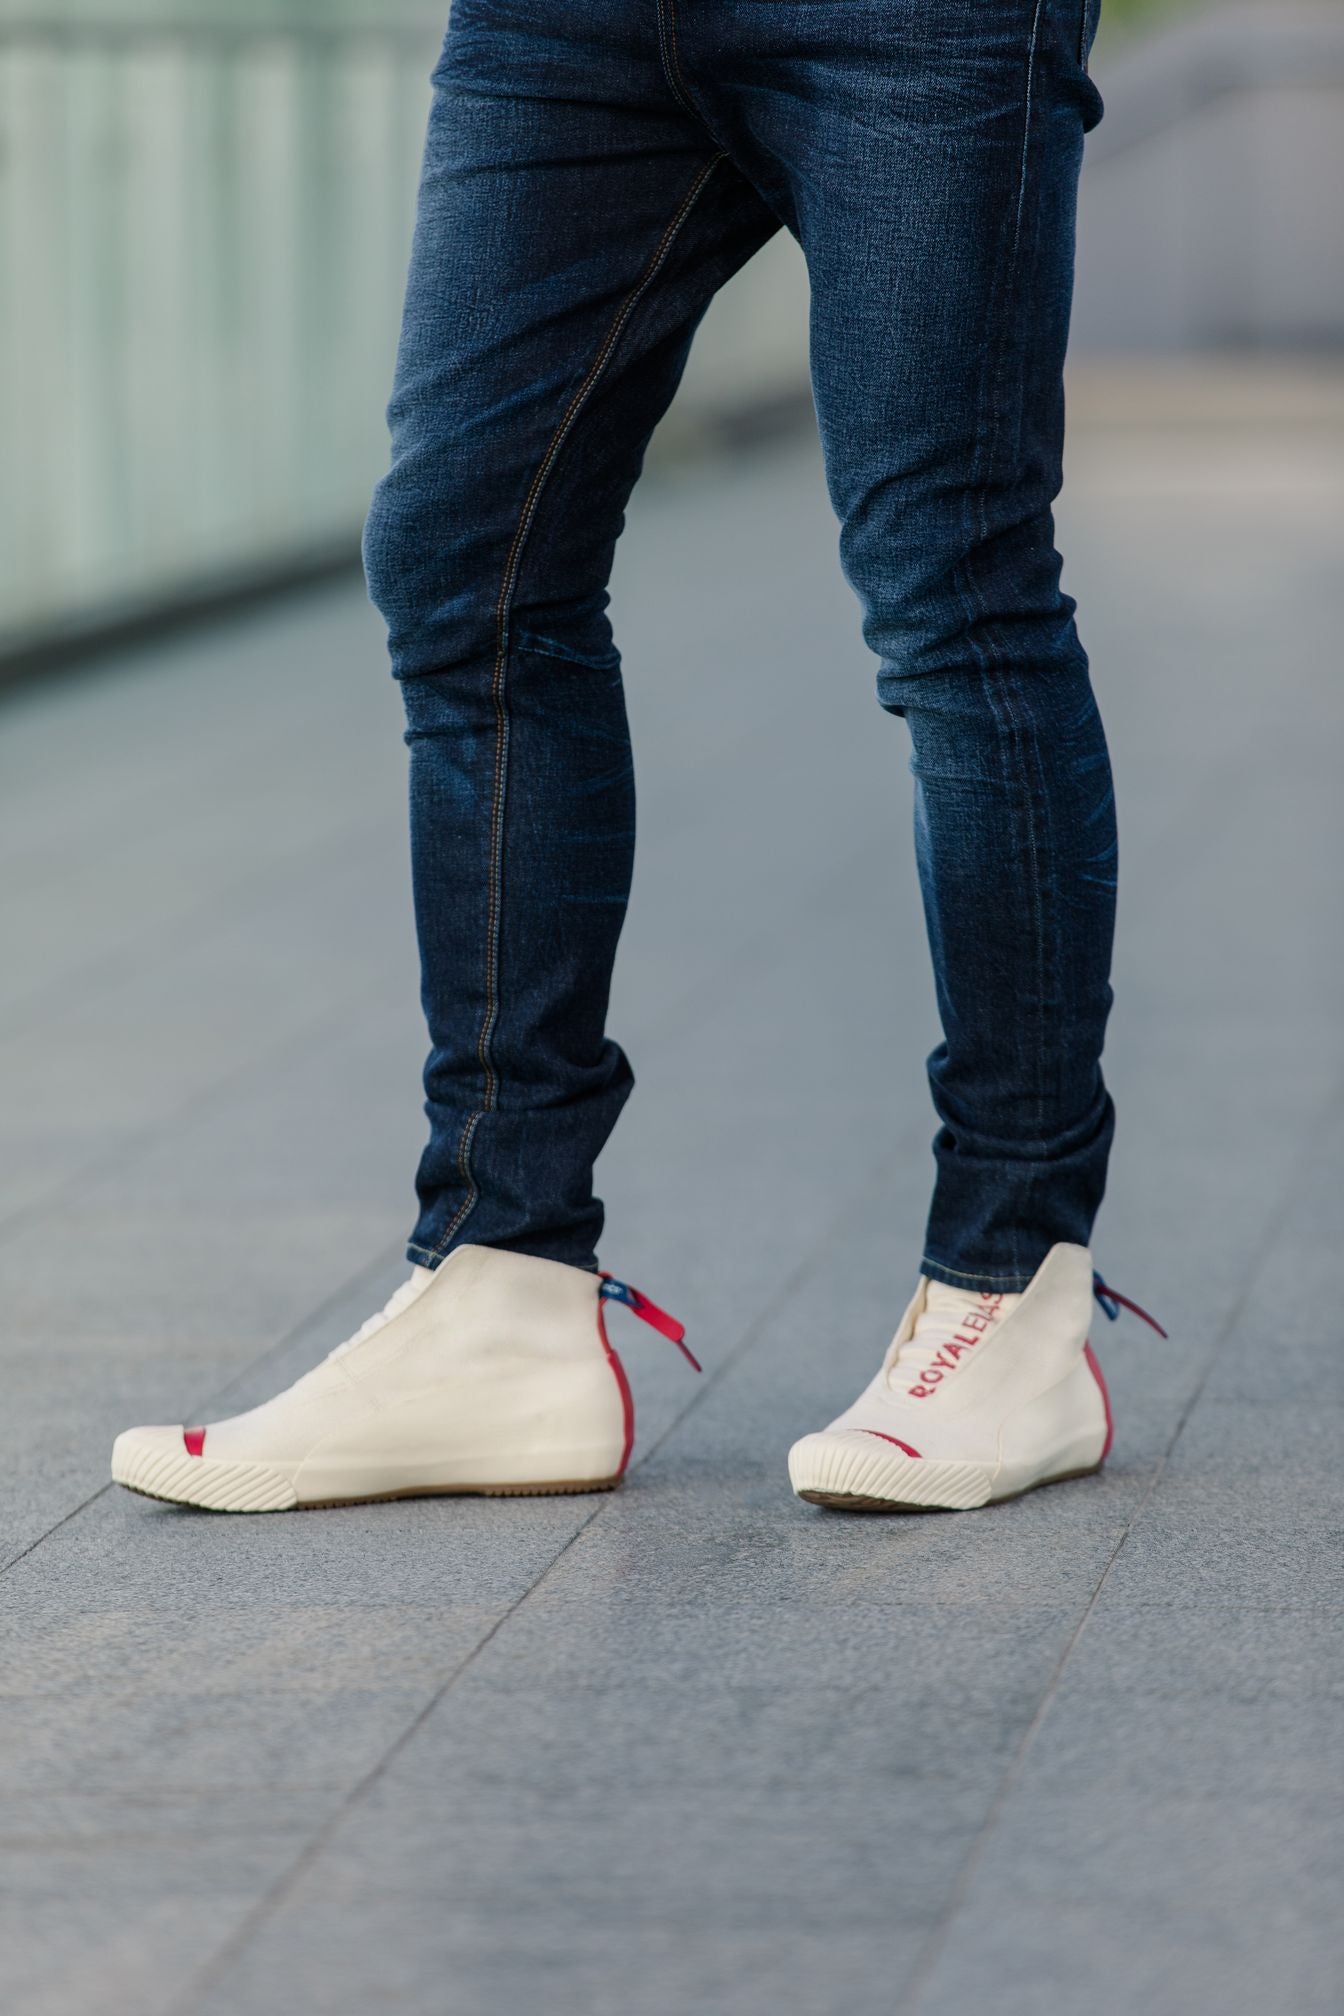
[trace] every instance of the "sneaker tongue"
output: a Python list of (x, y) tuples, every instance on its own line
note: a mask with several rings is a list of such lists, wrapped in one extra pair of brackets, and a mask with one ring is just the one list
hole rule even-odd
[(916, 1322), (913, 1337), (901, 1350), (901, 1358), (915, 1364), (926, 1363), (950, 1343), (972, 1345), (994, 1330), (1021, 1298), (1019, 1294), (1006, 1294), (995, 1291), (976, 1292), (957, 1289), (936, 1280), (927, 1285), (924, 1308)]

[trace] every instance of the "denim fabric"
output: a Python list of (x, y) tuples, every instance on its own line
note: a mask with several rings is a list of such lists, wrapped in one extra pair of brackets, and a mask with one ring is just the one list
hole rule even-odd
[(650, 433), (672, 397), (698, 320), (716, 289), (782, 225), (799, 238), (811, 273), (814, 395), (846, 572), (859, 597), (882, 706), (908, 720), (916, 782), (916, 843), (945, 1038), (929, 1062), (940, 1126), (924, 1270), (978, 1288), (1022, 1286), (1055, 1240), (1087, 1242), (1102, 1193), (1113, 1114), (1100, 1074), (1114, 908), (1115, 838), (1107, 751), (1054, 545), (1076, 185), (1083, 135), (1101, 111), (1085, 68), (1095, 0), (503, 0), (456, 0), (435, 85), (391, 419), (394, 454), (366, 527), (366, 563), (409, 721), (414, 890), (431, 1046), (414, 1258), (431, 1265), (464, 1239), (592, 1266), (602, 1220), (591, 1168), (632, 1086), (626, 1056), (604, 1032), (609, 980), (631, 880), (635, 795), (618, 660), (605, 611), (612, 553)]

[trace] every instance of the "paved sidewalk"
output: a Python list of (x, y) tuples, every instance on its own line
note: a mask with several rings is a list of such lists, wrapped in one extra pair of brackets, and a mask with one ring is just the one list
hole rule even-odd
[(719, 475), (666, 475), (637, 502), (616, 589), (640, 768), (642, 844), (613, 1017), (640, 1085), (602, 1169), (609, 1261), (687, 1318), (704, 1379), (638, 1324), (618, 1335), (640, 1402), (639, 1463), (623, 1493), (594, 1499), (416, 1502), (252, 1520), (179, 1514), (104, 1485), (115, 1428), (250, 1405), (338, 1340), (396, 1284), (419, 1134), (417, 1010), (406, 892), (398, 709), (360, 593), (332, 590), (90, 676), (9, 695), (0, 711), (3, 1415), (0, 1430), (0, 2004), (9, 2016), (486, 2015), (916, 2016), (1333, 2013), (1341, 1953), (1341, 1301), (1334, 1275), (1344, 1163), (1341, 726), (1338, 424), (1256, 412), (1243, 428), (1144, 426), (1140, 404), (1125, 425), (1080, 427), (1062, 536), (1119, 764), (1125, 876), (1111, 1073), (1123, 1119), (1098, 1257), (1173, 1333), (1101, 1326), (1119, 1433), (1106, 1475), (982, 1513), (896, 1522), (827, 1516), (790, 1499), (782, 1452), (866, 1379), (911, 1285), (931, 1164), (922, 1060), (936, 1033), (910, 853), (905, 730), (877, 711), (812, 447), (782, 444)]

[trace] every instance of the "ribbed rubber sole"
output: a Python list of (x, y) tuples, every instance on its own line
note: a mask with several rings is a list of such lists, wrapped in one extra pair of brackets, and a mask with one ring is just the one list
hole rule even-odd
[(129, 1455), (113, 1471), (114, 1481), (140, 1496), (207, 1511), (249, 1513), (323, 1509), (431, 1496), (478, 1495), (495, 1497), (576, 1495), (615, 1489), (624, 1481), (621, 1474), (598, 1480), (553, 1480), (534, 1482), (420, 1486), (318, 1499), (299, 1499), (291, 1482), (277, 1471), (261, 1465), (228, 1464), (202, 1457), (163, 1451)]
[(844, 1433), (807, 1436), (790, 1450), (789, 1469), (794, 1493), (803, 1501), (834, 1509), (862, 1512), (912, 1513), (977, 1509), (987, 1504), (1008, 1502), (1044, 1486), (1096, 1474), (1101, 1463), (1043, 1477), (1017, 1491), (994, 1495), (988, 1469), (979, 1464), (908, 1457), (894, 1448), (869, 1447), (861, 1434)]
[(243, 1512), (279, 1511), (293, 1508), (298, 1500), (291, 1481), (268, 1466), (224, 1463), (163, 1449), (126, 1454), (112, 1467), (114, 1481), (144, 1496), (208, 1510)]
[(976, 1509), (1013, 1502), (1045, 1487), (1098, 1475), (1103, 1466), (1099, 1464), (1087, 1468), (1068, 1471), (1042, 1478), (1018, 1491), (990, 1497), (976, 1506), (954, 1506), (907, 1500), (840, 1495), (810, 1490), (796, 1490), (795, 1495), (807, 1502), (828, 1508), (858, 1512), (920, 1514), (941, 1511)]

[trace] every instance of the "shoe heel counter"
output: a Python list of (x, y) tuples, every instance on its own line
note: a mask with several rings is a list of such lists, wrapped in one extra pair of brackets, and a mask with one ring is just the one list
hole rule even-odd
[(603, 1301), (599, 1298), (596, 1305), (596, 1329), (606, 1368), (614, 1389), (615, 1405), (619, 1410), (620, 1458), (614, 1475), (624, 1476), (633, 1450), (635, 1434), (635, 1406), (633, 1393), (621, 1358), (611, 1343), (607, 1331)]
[(1110, 1444), (1109, 1408), (1086, 1345), (1066, 1377), (1016, 1410), (1005, 1421), (999, 1436), (999, 1467), (995, 1480), (995, 1496), (1007, 1495), (1047, 1476), (1094, 1470), (1103, 1461)]
[(1104, 1463), (1111, 1451), (1114, 1437), (1114, 1422), (1108, 1387), (1090, 1340), (1084, 1344), (1084, 1362), (1093, 1386), (1096, 1398), (1095, 1403), (1101, 1411), (1103, 1438), (1100, 1459)]

